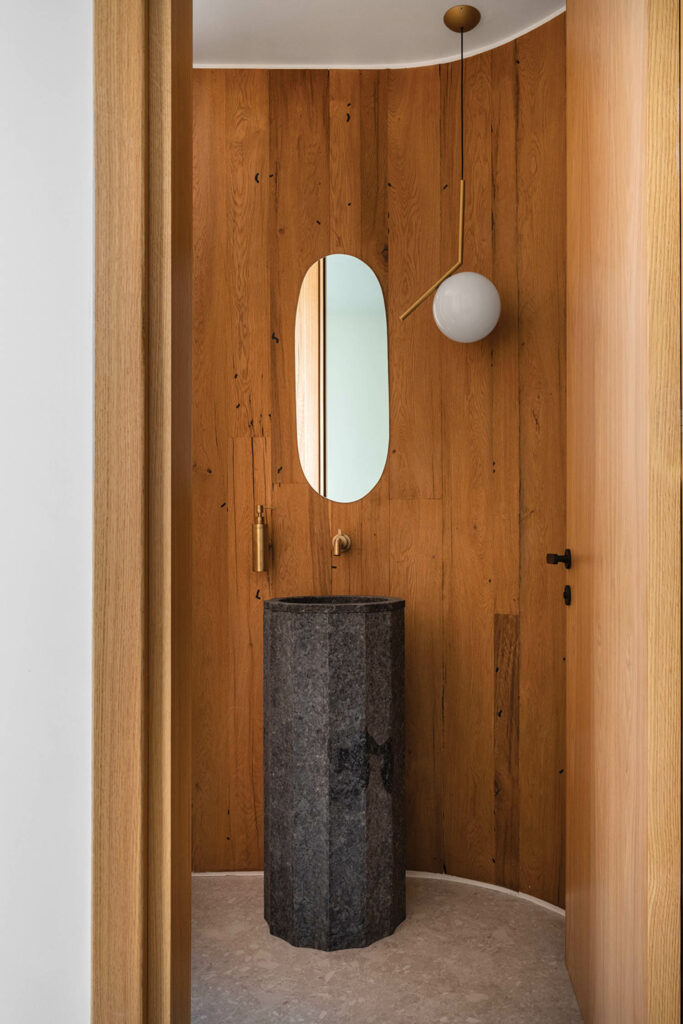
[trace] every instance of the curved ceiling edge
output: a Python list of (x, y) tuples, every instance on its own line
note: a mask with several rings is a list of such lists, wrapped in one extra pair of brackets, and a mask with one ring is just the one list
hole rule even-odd
[[(311, 63), (299, 61), (290, 63), (211, 61), (194, 60), (193, 67), (197, 69), (230, 69), (299, 70), (395, 70), (432, 66), (459, 61), (459, 52), (422, 60), (373, 63)], [(544, 16), (484, 45), (474, 46), (469, 49), (465, 45), (465, 57), (471, 57), (495, 49), (531, 32), (565, 13), (567, 4), (562, 4)], [(455, 37), (454, 42), (458, 45)]]

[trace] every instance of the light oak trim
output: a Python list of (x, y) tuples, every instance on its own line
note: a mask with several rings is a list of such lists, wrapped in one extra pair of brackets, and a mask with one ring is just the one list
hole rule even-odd
[(92, 1022), (138, 1024), (189, 1021), (190, 743), (187, 679), (189, 632), (191, 254), (191, 0), (96, 0), (94, 8), (96, 155), (94, 673)]
[(147, 126), (146, 5), (140, 0), (96, 0), (94, 11), (96, 229), (95, 252), (95, 379), (93, 811), (92, 1022), (144, 1022), (146, 1007), (146, 633), (147, 629), (146, 508), (147, 159)]
[(647, 116), (647, 186), (648, 416), (649, 500), (648, 504), (647, 657), (648, 662), (647, 867), (647, 1021), (659, 1024), (680, 1021), (681, 1013), (681, 389), (681, 301), (680, 278), (681, 255), (680, 96), (680, 4), (669, 0), (650, 0), (648, 14)]

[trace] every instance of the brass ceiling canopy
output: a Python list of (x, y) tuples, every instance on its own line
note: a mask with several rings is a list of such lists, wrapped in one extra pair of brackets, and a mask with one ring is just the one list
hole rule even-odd
[(478, 9), (470, 5), (455, 5), (447, 10), (443, 19), (446, 26), (451, 30), (455, 32), (467, 32), (475, 28), (480, 23), (481, 15)]

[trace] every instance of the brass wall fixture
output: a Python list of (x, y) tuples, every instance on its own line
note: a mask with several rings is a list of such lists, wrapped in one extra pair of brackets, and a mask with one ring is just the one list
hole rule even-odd
[(342, 533), (341, 529), (338, 529), (337, 533), (332, 539), (332, 550), (334, 557), (338, 557), (343, 553), (348, 552), (351, 547), (351, 538), (346, 534)]
[(266, 550), (267, 542), (266, 533), (265, 512), (266, 506), (258, 504), (256, 507), (255, 518), (252, 528), (252, 571), (260, 573), (266, 571)]

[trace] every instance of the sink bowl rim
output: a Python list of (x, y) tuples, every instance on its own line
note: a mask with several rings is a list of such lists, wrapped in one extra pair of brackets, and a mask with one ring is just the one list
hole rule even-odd
[(352, 595), (295, 595), (286, 597), (269, 599), (264, 602), (264, 608), (274, 612), (298, 613), (307, 612), (323, 613), (366, 612), (376, 612), (404, 608), (406, 603), (404, 599), (380, 596)]

